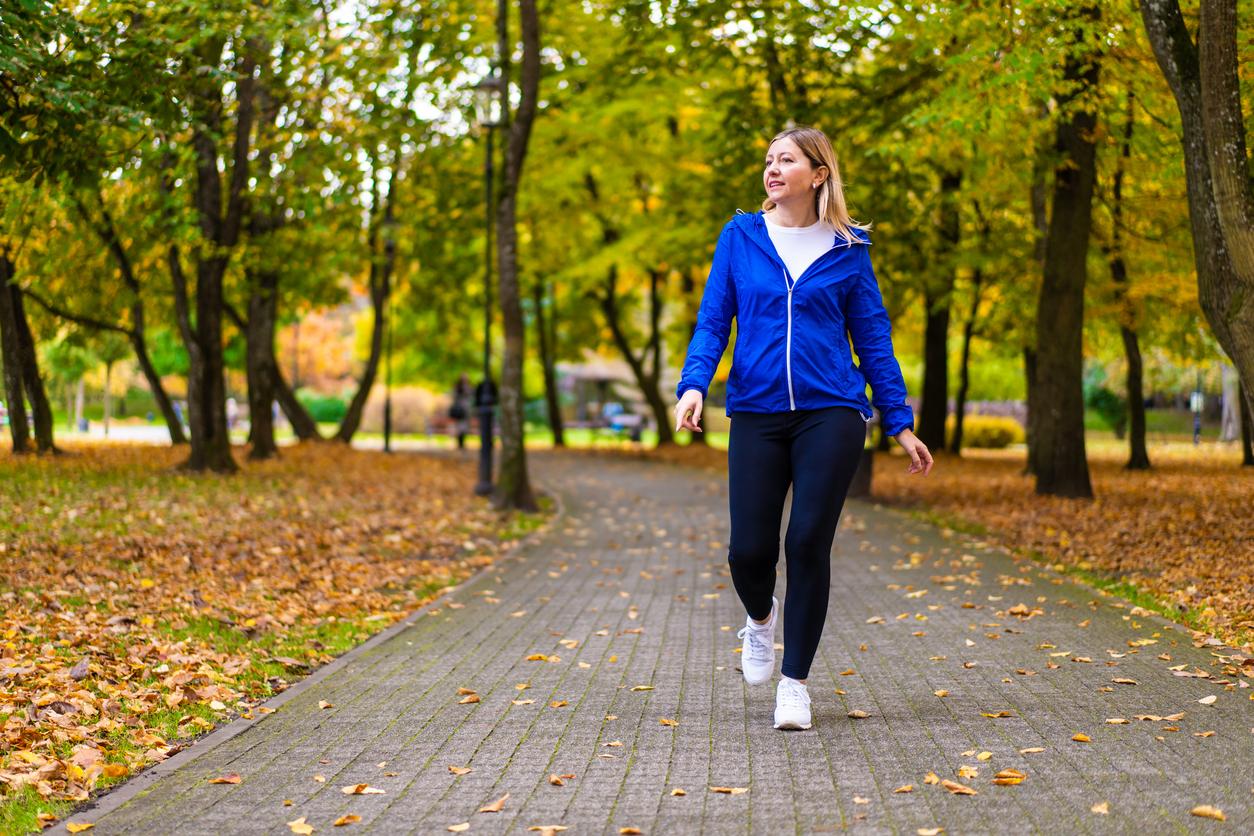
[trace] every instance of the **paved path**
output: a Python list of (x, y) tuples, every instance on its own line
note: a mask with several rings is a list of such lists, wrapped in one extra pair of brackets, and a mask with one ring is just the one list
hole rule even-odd
[[(546, 825), (565, 825), (571, 833), (743, 833), (914, 832), (942, 826), (949, 833), (1251, 832), (1254, 827), (1254, 693), (1214, 647), (1195, 648), (1184, 630), (963, 538), (872, 505), (850, 504), (837, 537), (829, 620), (811, 678), (815, 726), (810, 732), (772, 730), (773, 684), (749, 689), (738, 672), (735, 633), (745, 618), (726, 569), (726, 477), (667, 465), (580, 456), (532, 456), (537, 482), (562, 494), (566, 513), (548, 534), (291, 698), (243, 733), (212, 747), (116, 808), (79, 813), (99, 833), (284, 833), (301, 816), (316, 832), (447, 833), (449, 826), (469, 822), (468, 833), (524, 833)], [(967, 797), (927, 781), (929, 772), (977, 790)], [(993, 785), (994, 774), (1011, 767), (1027, 774), (1021, 785)], [(1223, 810), (1225, 824), (1189, 814), (1204, 803)], [(239, 785), (209, 784), (209, 779), (234, 771), (243, 777)], [(360, 783), (384, 793), (346, 796), (341, 789)], [(474, 689), (481, 701), (463, 704), (458, 688)], [(361, 822), (335, 829), (333, 821), (349, 813)], [(509, 793), (499, 813), (478, 811)], [(735, 795), (712, 792), (711, 786), (748, 789)]]

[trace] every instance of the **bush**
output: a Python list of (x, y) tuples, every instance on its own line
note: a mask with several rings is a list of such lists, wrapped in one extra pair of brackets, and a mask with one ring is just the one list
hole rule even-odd
[[(963, 429), (963, 446), (973, 448), (1000, 449), (1016, 443), (1023, 443), (1026, 439), (1026, 433), (1021, 424), (1013, 418), (1002, 416), (987, 416), (975, 414), (964, 416)], [(955, 416), (951, 414), (946, 419), (946, 437), (947, 445), (952, 439), (955, 423)]]
[(348, 404), (346, 400), (334, 395), (322, 395), (303, 389), (297, 393), (297, 397), (307, 409), (314, 420), (320, 423), (338, 423), (342, 421), (347, 411)]

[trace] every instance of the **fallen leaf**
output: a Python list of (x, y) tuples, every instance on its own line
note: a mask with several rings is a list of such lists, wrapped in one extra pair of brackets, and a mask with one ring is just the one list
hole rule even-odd
[(1090, 742), (1090, 737), (1083, 733), (1077, 733), (1072, 736), (1071, 740), (1078, 742)]
[(673, 796), (686, 796), (686, 791), (680, 788), (672, 788), (670, 795)]
[(495, 801), (480, 808), (478, 812), (501, 812), (503, 809), (505, 801), (508, 799), (510, 794), (507, 792), (500, 798)]
[(1190, 810), (1190, 815), (1221, 821), (1225, 821), (1226, 817), (1222, 810), (1210, 805), (1198, 805)]
[(854, 804), (863, 805), (871, 803), (870, 800), (871, 799), (859, 796), (854, 796), (852, 800)]
[(933, 692), (935, 696), (942, 698), (949, 696), (949, 691), (945, 689), (940, 689)]
[(565, 782), (559, 775), (555, 774), (550, 774), (547, 779), (549, 784), (556, 786), (565, 786)]
[(1045, 747), (1026, 747), (1019, 750), (1020, 754), (1028, 754), (1037, 753), (1045, 751)]
[(987, 761), (992, 757), (992, 753), (988, 751), (983, 751), (976, 755), (976, 758), (981, 761)]
[(451, 832), (463, 832), (469, 829), (471, 823), (467, 822), (451, 825), (447, 827), (447, 830)]
[(746, 787), (733, 787), (711, 786), (710, 790), (716, 793), (735, 795), (746, 793), (749, 789)]
[(898, 787), (893, 790), (893, 793), (909, 793), (913, 791), (913, 785), (907, 784)]
[(848, 712), (847, 716), (854, 719), (866, 719), (871, 715), (867, 712), (862, 710), (852, 710)]
[(659, 723), (664, 726), (669, 726), (673, 727), (678, 725), (678, 722), (675, 720), (667, 718), (659, 718)]
[(952, 793), (958, 795), (976, 795), (977, 791), (970, 787), (948, 779), (941, 779), (940, 784)]
[(924, 783), (930, 785), (934, 785), (940, 783), (941, 779), (933, 772), (928, 772), (925, 776)]
[(363, 783), (342, 787), (341, 792), (345, 794), (357, 795), (384, 794), (384, 790)]
[(934, 828), (920, 828), (916, 829), (916, 836), (938, 836), (945, 831), (943, 827), (936, 827)]
[(1106, 724), (1112, 724), (1116, 725), (1129, 724), (1130, 721), (1124, 718), (1107, 718), (1105, 721)]
[(1114, 678), (1110, 681), (1117, 684), (1135, 685), (1139, 684), (1136, 680), (1128, 678)]
[(637, 836), (643, 832), (638, 827), (630, 826), (621, 827), (618, 832), (624, 836), (632, 835)]
[(94, 823), (78, 822), (67, 822), (66, 827), (67, 831), (71, 833), (79, 833), (94, 828)]
[(324, 700), (320, 700), (318, 704), (320, 709), (329, 709), (334, 707), (334, 704)]
[(1206, 705), (1210, 705), (1215, 703), (1217, 699), (1217, 695), (1211, 694), (1196, 701), (1201, 704)]
[(989, 718), (1005, 718), (1014, 716), (1011, 711), (1003, 710), (995, 712), (981, 712), (981, 716)]
[(456, 690), (458, 695), (468, 695), (478, 693), (473, 689), (464, 687), (460, 687)]
[(1109, 812), (1109, 801), (1104, 801), (1093, 804), (1090, 808), (1090, 811), (1095, 814), (1102, 815), (1107, 815)]
[(314, 828), (306, 822), (306, 817), (303, 816), (293, 821), (287, 822), (290, 831), (301, 836), (308, 836), (314, 832)]
[(473, 768), (450, 765), (447, 768), (450, 773), (459, 776), (467, 774), (473, 771)]
[(655, 688), (651, 685), (635, 685), (630, 690), (634, 692), (647, 691), (651, 691)]
[(463, 697), (462, 699), (457, 702), (460, 704), (468, 704), (479, 703), (481, 700), (480, 695), (472, 693)]
[(995, 775), (992, 782), (997, 785), (1016, 785), (1021, 783), (1026, 779), (1026, 774), (1018, 770), (1009, 768), (1000, 771)]
[(340, 827), (352, 824), (362, 821), (360, 815), (354, 814), (345, 814), (334, 820), (333, 826)]
[(209, 784), (240, 784), (242, 780), (241, 776), (236, 773), (230, 773), (210, 779)]
[(564, 707), (568, 705), (568, 701), (564, 700), (554, 700), (549, 703), (549, 707), (556, 708)]

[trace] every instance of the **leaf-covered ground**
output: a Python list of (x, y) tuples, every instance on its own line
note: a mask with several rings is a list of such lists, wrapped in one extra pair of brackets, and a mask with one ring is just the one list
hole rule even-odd
[(448, 458), (380, 454), (321, 444), (285, 449), (279, 461), (247, 465), (236, 477), (193, 476), (175, 470), (186, 451), (127, 445), (78, 447), (57, 458), (0, 458), (0, 832), (16, 832), (52, 818), (96, 790), (164, 758), (206, 730), (266, 698), (488, 563), (505, 543), (541, 523), (541, 516), (500, 517), (472, 493), (473, 461)]
[[(1152, 471), (1125, 471), (1122, 466), (1127, 456), (1123, 445), (1098, 442), (1089, 452), (1091, 477), (1096, 498), (1090, 501), (1036, 496), (1033, 478), (1024, 474), (1025, 454), (1021, 451), (971, 450), (960, 458), (940, 455), (932, 472), (925, 478), (906, 473), (906, 458), (899, 452), (876, 455), (872, 489), (875, 500), (916, 509), (942, 523), (983, 533), (1010, 548), (1030, 554), (1188, 624), (1249, 650), (1254, 650), (1254, 469), (1240, 467), (1240, 453), (1231, 447), (1167, 443), (1151, 446)], [(687, 446), (661, 452), (634, 453), (698, 466), (726, 468), (726, 450)]]

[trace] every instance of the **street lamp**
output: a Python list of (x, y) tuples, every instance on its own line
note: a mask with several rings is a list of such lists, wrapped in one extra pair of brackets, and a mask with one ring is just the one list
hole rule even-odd
[(503, 83), (494, 65), (490, 74), (475, 86), (476, 121), (486, 136), (485, 173), (485, 277), (484, 292), (483, 379), (475, 388), (474, 400), (479, 414), (481, 441), (478, 481), (474, 490), (477, 495), (486, 496), (492, 492), (493, 426), (493, 413), (497, 400), (497, 390), (491, 374), (492, 258), (493, 199), (492, 194), (493, 170), (493, 139), (494, 129), (501, 126), (499, 94)]

